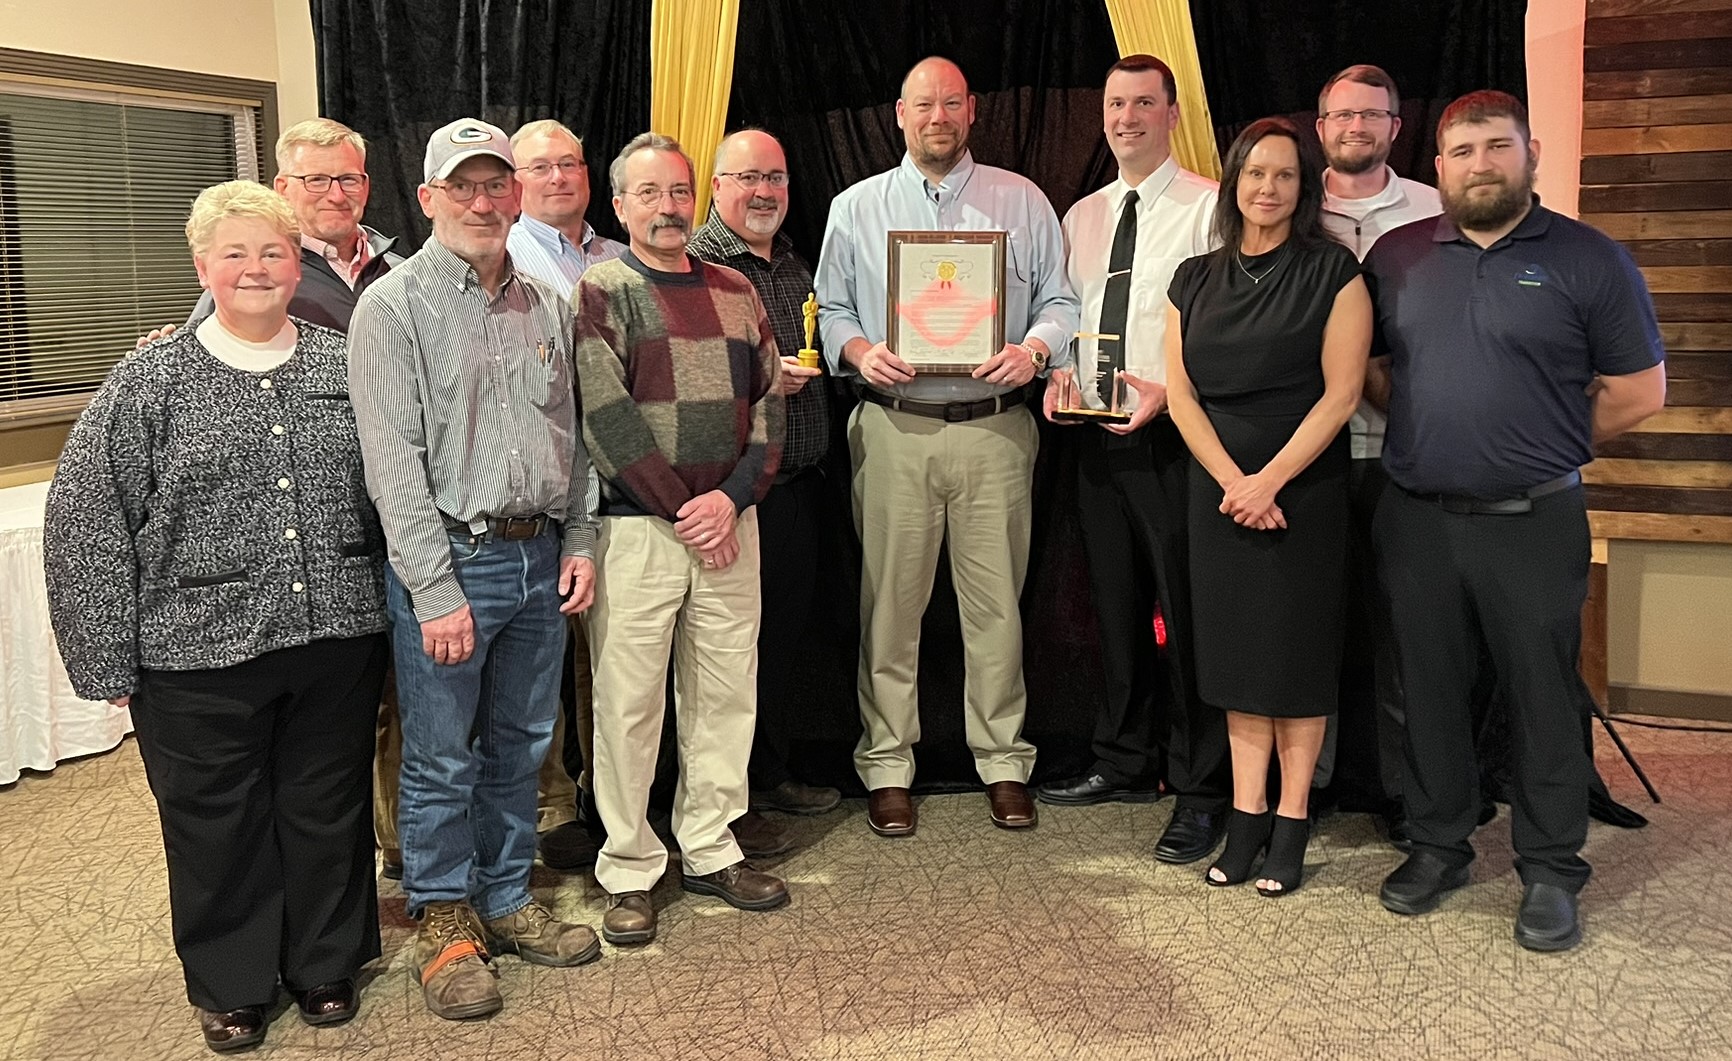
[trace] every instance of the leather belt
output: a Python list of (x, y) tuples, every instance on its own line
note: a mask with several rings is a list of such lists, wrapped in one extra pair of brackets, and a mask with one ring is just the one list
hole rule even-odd
[(1436, 503), (1446, 511), (1457, 514), (1513, 515), (1531, 513), (1533, 501), (1581, 484), (1581, 473), (1577, 470), (1544, 482), (1512, 498), (1489, 500), (1471, 496), (1409, 492), (1415, 498)]
[[(496, 540), (517, 541), (533, 539), (558, 522), (544, 513), (531, 516), (505, 517), (482, 516), (477, 518), (486, 524), (486, 534)], [(442, 514), (446, 530), (452, 533), (467, 535), (477, 534), (470, 524)]]
[(995, 397), (969, 402), (926, 402), (901, 398), (879, 392), (869, 388), (862, 388), (860, 392), (862, 399), (902, 412), (952, 423), (965, 422), (1003, 413), (1024, 404), (1027, 398), (1026, 389), (1018, 389)]

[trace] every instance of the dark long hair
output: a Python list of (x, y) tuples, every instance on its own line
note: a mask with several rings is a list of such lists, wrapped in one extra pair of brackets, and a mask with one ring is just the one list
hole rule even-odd
[(1214, 234), (1220, 242), (1221, 253), (1231, 255), (1239, 249), (1245, 223), (1237, 202), (1237, 185), (1250, 151), (1267, 136), (1281, 136), (1292, 140), (1296, 146), (1300, 172), (1299, 196), (1291, 222), (1290, 240), (1300, 247), (1314, 246), (1330, 239), (1321, 222), (1321, 208), (1323, 200), (1323, 166), (1319, 150), (1290, 120), (1280, 117), (1269, 117), (1254, 122), (1243, 130), (1233, 142), (1224, 161), (1213, 225)]

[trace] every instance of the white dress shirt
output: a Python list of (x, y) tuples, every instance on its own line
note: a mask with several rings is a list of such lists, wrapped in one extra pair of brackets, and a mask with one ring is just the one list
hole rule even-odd
[[(1137, 224), (1125, 338), (1125, 371), (1142, 379), (1166, 384), (1164, 347), (1168, 288), (1180, 262), (1215, 249), (1212, 227), (1218, 183), (1181, 168), (1175, 158), (1171, 157), (1138, 185)], [(1133, 189), (1121, 176), (1108, 185), (1075, 203), (1062, 222), (1067, 252), (1066, 266), (1069, 283), (1081, 300), (1082, 331), (1098, 333), (1113, 241), (1126, 194)], [(1093, 392), (1097, 370), (1094, 343), (1080, 343), (1074, 350), (1079, 391)], [(1126, 387), (1124, 400), (1127, 410), (1135, 410), (1138, 398), (1134, 389)]]
[[(1430, 186), (1398, 176), (1385, 165), (1386, 184), (1379, 194), (1359, 199), (1346, 199), (1328, 192), (1327, 170), (1321, 220), (1326, 230), (1363, 260), (1381, 235), (1410, 223), (1438, 216), (1442, 211), (1439, 193)], [(1387, 417), (1363, 398), (1350, 420), (1351, 454), (1354, 459), (1380, 459)]]

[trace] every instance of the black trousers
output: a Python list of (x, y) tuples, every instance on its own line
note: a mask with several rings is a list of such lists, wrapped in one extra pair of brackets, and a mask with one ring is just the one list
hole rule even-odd
[(1586, 691), (1578, 671), (1582, 609), (1587, 591), (1591, 542), (1580, 488), (1536, 499), (1529, 513), (1514, 515), (1460, 514), (1390, 485), (1380, 505), (1374, 529), (1385, 583), (1389, 590), (1407, 712), (1404, 799), (1414, 843), (1460, 866), (1474, 858), (1469, 840), (1480, 804), (1480, 773), (1475, 754), (1473, 703), (1482, 645), (1496, 671), (1510, 732), (1512, 835), (1521, 880), (1578, 890), (1589, 877), (1589, 865), (1578, 855), (1586, 837), (1592, 759), (1582, 739)]
[[(1078, 454), (1078, 498), (1082, 533), (1097, 613), (1107, 696), (1094, 733), (1095, 770), (1114, 782), (1127, 783), (1163, 776), (1182, 804), (1206, 812), (1225, 812), (1230, 802), (1231, 789), (1224, 713), (1199, 702), (1193, 666), (1186, 544), (1189, 453), (1170, 418), (1160, 415), (1131, 437), (1085, 426)], [(1165, 654), (1158, 653), (1152, 623), (1158, 601), (1168, 635)]]
[(820, 551), (835, 532), (826, 521), (824, 479), (818, 468), (808, 468), (773, 486), (757, 506), (760, 538), (761, 608), (757, 685), (758, 713), (748, 771), (750, 789), (770, 790), (792, 779), (789, 767), (790, 737), (803, 702), (808, 704), (812, 686), (799, 669), (812, 655), (799, 647), (812, 628)]
[(350, 977), (381, 953), (373, 856), (371, 773), (376, 717), (389, 649), (383, 634), (277, 650), (235, 666), (205, 671), (143, 671), (131, 704), (136, 735), (161, 821), (168, 872), (173, 935), (192, 1005), (219, 1012), (272, 1002), (278, 982), (295, 991)]
[(1349, 479), (1350, 526), (1349, 531), (1347, 624), (1338, 721), (1330, 726), (1316, 772), (1315, 787), (1327, 787), (1333, 780), (1346, 805), (1366, 809), (1387, 809), (1400, 801), (1405, 713), (1387, 591), (1377, 570), (1373, 532), (1374, 518), (1389, 481), (1379, 459), (1353, 459)]

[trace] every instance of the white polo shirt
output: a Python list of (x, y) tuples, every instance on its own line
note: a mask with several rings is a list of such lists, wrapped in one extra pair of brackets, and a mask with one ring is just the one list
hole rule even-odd
[[(1164, 384), (1166, 380), (1164, 349), (1168, 287), (1180, 262), (1215, 249), (1211, 228), (1218, 187), (1216, 182), (1181, 168), (1172, 156), (1162, 166), (1138, 185), (1136, 246), (1133, 259), (1125, 341), (1125, 369), (1134, 376)], [(1081, 331), (1098, 332), (1114, 236), (1125, 195), (1133, 189), (1121, 177), (1074, 204), (1063, 220), (1068, 280), (1081, 301)], [(1097, 369), (1092, 345), (1084, 345), (1080, 354), (1073, 344), (1079, 388), (1093, 388)], [(1126, 387), (1127, 408), (1136, 408), (1136, 390)]]
[[(1321, 219), (1326, 230), (1363, 260), (1381, 235), (1412, 222), (1437, 216), (1443, 212), (1439, 192), (1430, 186), (1398, 176), (1385, 165), (1386, 184), (1377, 195), (1359, 199), (1347, 199), (1329, 193), (1327, 178)], [(1387, 420), (1384, 414), (1363, 399), (1350, 421), (1352, 457), (1356, 459), (1376, 459), (1380, 458)]]

